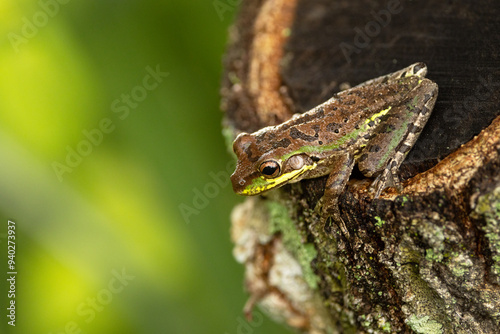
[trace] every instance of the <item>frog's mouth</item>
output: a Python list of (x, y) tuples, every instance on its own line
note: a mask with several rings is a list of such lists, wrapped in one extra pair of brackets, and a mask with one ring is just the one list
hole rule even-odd
[(271, 189), (278, 187), (295, 179), (304, 174), (304, 173), (317, 167), (317, 163), (316, 162), (311, 165), (305, 165), (299, 169), (291, 171), (275, 178), (266, 178), (262, 176), (255, 178), (251, 184), (242, 190), (240, 194), (249, 196), (258, 194)]

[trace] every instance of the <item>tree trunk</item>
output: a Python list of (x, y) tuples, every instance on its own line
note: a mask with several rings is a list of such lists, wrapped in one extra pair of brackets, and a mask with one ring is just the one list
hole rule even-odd
[(370, 180), (355, 172), (339, 201), (341, 219), (323, 227), (321, 215), (313, 209), (323, 194), (326, 177), (306, 180), (248, 199), (233, 210), (232, 231), (235, 258), (246, 265), (245, 283), (250, 295), (247, 313), (256, 302), (273, 317), (305, 333), (500, 333), (500, 122), (500, 34), (500, 3), (493, 0), (467, 1), (408, 1), (244, 0), (236, 22), (231, 29), (222, 86), (222, 107), (225, 112), (225, 134), (232, 140), (239, 131), (252, 132), (265, 126), (278, 124), (323, 102), (339, 90), (400, 69), (418, 61), (426, 63), (429, 69), (428, 77), (439, 85), (439, 96), (432, 115), (419, 139), (400, 169), (404, 190), (387, 189), (377, 200), (367, 191)]

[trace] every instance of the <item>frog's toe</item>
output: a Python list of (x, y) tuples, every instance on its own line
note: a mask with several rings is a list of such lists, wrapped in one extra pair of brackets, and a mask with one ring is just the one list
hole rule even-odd
[(324, 198), (322, 197), (321, 197), (316, 204), (314, 208), (314, 212), (318, 214), (321, 214), (323, 211)]
[(340, 219), (340, 212), (337, 200), (332, 203), (328, 203), (328, 205), (324, 205), (322, 208), (322, 216), (324, 220), (331, 219), (335, 221), (339, 221)]
[(324, 231), (326, 235), (331, 235), (333, 227), (334, 221), (332, 217), (331, 216), (327, 216), (322, 219), (323, 231)]
[(394, 174), (389, 170), (385, 170), (380, 174), (379, 174), (369, 187), (370, 192), (374, 193), (374, 198), (378, 198), (384, 189), (391, 187), (395, 187), (398, 191), (402, 190), (399, 180), (398, 175)]
[(381, 181), (382, 179), (382, 174), (379, 174), (371, 184), (368, 189), (368, 191), (374, 195), (374, 198), (378, 198), (383, 189), (382, 190), (382, 186), (383, 182)]

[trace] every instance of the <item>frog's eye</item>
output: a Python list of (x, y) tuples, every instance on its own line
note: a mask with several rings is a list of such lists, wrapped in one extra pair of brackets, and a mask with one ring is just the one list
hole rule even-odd
[(265, 177), (269, 178), (273, 178), (279, 175), (280, 171), (280, 165), (275, 161), (270, 160), (272, 161), (266, 161), (261, 164), (259, 168), (260, 173)]

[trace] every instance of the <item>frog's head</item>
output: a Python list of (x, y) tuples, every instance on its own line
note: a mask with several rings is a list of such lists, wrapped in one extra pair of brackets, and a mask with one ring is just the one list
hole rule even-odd
[(255, 136), (251, 134), (241, 133), (235, 140), (233, 144), (233, 149), (238, 159), (235, 172), (230, 176), (235, 193), (242, 195), (255, 195), (291, 182), (298, 181), (305, 172), (316, 167), (316, 163), (304, 154), (291, 155), (288, 151), (281, 149), (270, 149), (263, 143), (258, 144)]

